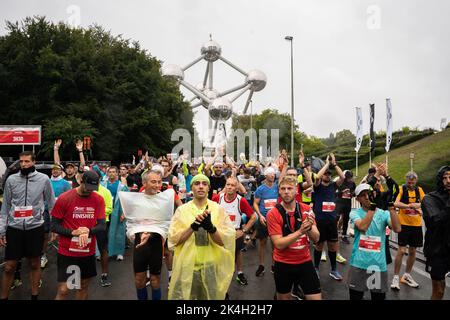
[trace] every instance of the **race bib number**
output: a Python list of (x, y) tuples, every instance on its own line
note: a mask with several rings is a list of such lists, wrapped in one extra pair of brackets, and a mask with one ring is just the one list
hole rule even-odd
[(264, 206), (266, 210), (269, 210), (276, 206), (277, 202), (277, 199), (268, 199), (264, 200)]
[(89, 246), (91, 242), (91, 238), (88, 238), (86, 246), (80, 246), (79, 243), (78, 237), (72, 237), (69, 249), (69, 251), (73, 252), (88, 253), (89, 253)]
[(411, 216), (417, 215), (420, 213), (414, 209), (405, 209), (405, 214)]
[(14, 208), (14, 217), (17, 219), (24, 219), (31, 218), (33, 215), (33, 207), (31, 206), (19, 206)]
[(323, 202), (322, 207), (322, 211), (325, 212), (333, 212), (335, 209), (335, 203), (333, 202)]
[(359, 250), (365, 251), (368, 252), (377, 252), (377, 253), (381, 252), (381, 237), (379, 236), (371, 236), (361, 235), (360, 237), (359, 246)]

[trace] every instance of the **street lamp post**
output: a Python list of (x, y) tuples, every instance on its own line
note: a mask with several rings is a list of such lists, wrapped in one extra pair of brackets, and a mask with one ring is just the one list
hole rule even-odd
[(294, 101), (293, 70), (293, 37), (291, 36), (287, 36), (286, 35), (285, 40), (290, 41), (291, 47), (291, 157), (290, 166), (293, 167), (294, 163)]

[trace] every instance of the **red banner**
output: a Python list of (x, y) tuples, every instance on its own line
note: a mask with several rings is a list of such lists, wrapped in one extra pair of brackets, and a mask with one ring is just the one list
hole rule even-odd
[(24, 126), (2, 126), (0, 129), (0, 145), (39, 145), (41, 141), (41, 126), (32, 126), (28, 127)]

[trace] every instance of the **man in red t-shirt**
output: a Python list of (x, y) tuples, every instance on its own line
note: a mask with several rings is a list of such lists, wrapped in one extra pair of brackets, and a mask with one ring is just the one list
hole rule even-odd
[[(247, 285), (248, 282), (243, 272), (243, 256), (241, 250), (245, 247), (244, 238), (244, 234), (250, 230), (256, 221), (256, 215), (251, 207), (245, 198), (237, 194), (238, 188), (238, 180), (234, 177), (229, 177), (226, 181), (225, 192), (218, 194), (213, 194), (212, 199), (225, 209), (236, 230), (236, 243), (235, 254), (237, 274), (236, 281), (242, 285)], [(247, 224), (243, 226), (242, 214), (247, 215)]]
[(59, 197), (52, 211), (52, 232), (59, 234), (59, 245), (57, 261), (57, 273), (58, 288), (56, 300), (62, 300), (67, 298), (70, 289), (76, 289), (76, 300), (86, 300), (88, 295), (88, 286), (91, 278), (97, 276), (95, 258), (96, 234), (101, 231), (105, 231), (105, 204), (103, 198), (98, 194), (92, 191), (98, 190), (100, 177), (94, 171), (85, 171), (82, 177), (80, 186), (65, 193)]
[(268, 232), (274, 245), (273, 258), (275, 262), (274, 269), (274, 276), (278, 300), (289, 300), (293, 285), (300, 285), (307, 300), (321, 300), (321, 291), (319, 279), (315, 271), (310, 254), (309, 243), (311, 240), (315, 244), (319, 239), (320, 235), (315, 224), (314, 216), (309, 206), (296, 202), (295, 197), (297, 188), (297, 181), (294, 177), (284, 176), (279, 184), (279, 193), (282, 199), (281, 204), (278, 204), (268, 212), (267, 217)]

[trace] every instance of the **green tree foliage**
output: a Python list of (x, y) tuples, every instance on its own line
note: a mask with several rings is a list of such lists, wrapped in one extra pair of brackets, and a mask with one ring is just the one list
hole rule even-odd
[(98, 26), (93, 26), (87, 29), (72, 28), (62, 23), (54, 24), (41, 17), (26, 18), (22, 23), (7, 23), (7, 35), (0, 37), (0, 111), (3, 124), (43, 124), (43, 146), (37, 149), (41, 156), (49, 157), (52, 143), (57, 138), (64, 138), (63, 144), (73, 146), (73, 140), (79, 136), (92, 136), (94, 158), (118, 161), (131, 159), (131, 154), (136, 154), (138, 147), (157, 155), (169, 152), (174, 143), (170, 141), (171, 132), (177, 128), (185, 128), (194, 133), (192, 112), (188, 104), (183, 102), (183, 98), (175, 84), (161, 77), (159, 70), (161, 66), (160, 61), (153, 57), (137, 43), (112, 35)]

